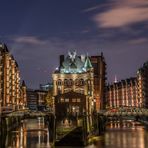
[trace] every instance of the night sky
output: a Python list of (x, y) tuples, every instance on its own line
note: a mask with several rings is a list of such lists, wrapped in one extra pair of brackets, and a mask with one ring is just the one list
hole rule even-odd
[(31, 88), (38, 88), (40, 83), (46, 83), (51, 81), (51, 74), (59, 64), (59, 54), (67, 54), (67, 50), (77, 50), (78, 55), (79, 54), (99, 55), (103, 51), (107, 65), (107, 72), (108, 82), (113, 82), (115, 74), (119, 80), (134, 76), (136, 75), (137, 69), (141, 67), (143, 63), (148, 60), (148, 0), (0, 0), (0, 42), (6, 43), (10, 51), (18, 62), (21, 74), (21, 78), (25, 80), (28, 87)]

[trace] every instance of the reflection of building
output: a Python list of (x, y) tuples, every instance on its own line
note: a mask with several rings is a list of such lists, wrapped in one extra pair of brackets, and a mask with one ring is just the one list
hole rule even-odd
[(138, 92), (139, 102), (140, 106), (148, 108), (148, 62), (147, 62), (145, 63), (144, 63), (142, 67), (138, 70), (137, 74), (138, 88)]
[(106, 98), (107, 98), (108, 107), (116, 107), (129, 106), (138, 107), (139, 105), (138, 94), (138, 90), (137, 79), (135, 78), (129, 78), (131, 79), (122, 80), (119, 82), (114, 83), (111, 85), (107, 86)]
[(91, 56), (90, 58), (92, 65), (94, 69), (94, 97), (96, 101), (96, 108), (98, 112), (100, 109), (104, 109), (105, 107), (106, 102), (105, 99), (105, 84), (106, 76), (105, 78), (106, 74), (106, 66), (105, 59), (103, 55), (103, 53), (101, 53), (101, 56)]
[(66, 57), (63, 55), (60, 56), (60, 65), (52, 75), (53, 79), (53, 94), (55, 98), (55, 109), (56, 115), (62, 117), (62, 116), (73, 115), (80, 115), (84, 113), (84, 112), (87, 114), (91, 114), (94, 109), (95, 109), (94, 102), (93, 92), (94, 88), (93, 81), (94, 83), (93, 69), (92, 65), (90, 61), (89, 57), (81, 56), (82, 57), (77, 56), (76, 52), (75, 51), (73, 52), (69, 52), (68, 56)]
[(18, 65), (16, 61), (13, 57), (8, 50), (7, 46), (4, 44), (0, 44), (0, 97), (1, 101), (0, 101), (3, 108), (4, 109), (9, 108), (13, 109), (17, 108), (17, 109), (22, 107), (25, 106), (21, 103), (24, 98), (21, 98), (21, 94), (20, 77), (20, 73)]

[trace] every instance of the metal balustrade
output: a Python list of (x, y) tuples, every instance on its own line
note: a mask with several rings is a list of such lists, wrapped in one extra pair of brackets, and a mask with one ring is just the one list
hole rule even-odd
[(119, 109), (114, 108), (116, 109), (111, 109), (106, 111), (102, 113), (103, 112), (97, 112), (106, 116), (148, 116), (148, 109), (144, 108), (117, 108)]

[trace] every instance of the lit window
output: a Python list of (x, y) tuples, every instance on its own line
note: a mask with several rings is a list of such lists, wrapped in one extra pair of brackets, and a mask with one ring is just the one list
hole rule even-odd
[(80, 98), (77, 98), (77, 102), (81, 102)]
[(60, 79), (57, 81), (57, 85), (60, 86), (62, 85), (62, 81)]
[(73, 80), (71, 79), (67, 80), (69, 79), (65, 79), (64, 81), (64, 85), (67, 86), (72, 86), (73, 84)]
[(74, 97), (72, 100), (72, 102), (76, 102), (77, 101)]
[(61, 98), (61, 102), (64, 102), (64, 98)]
[(66, 97), (65, 102), (69, 102), (69, 99), (67, 98)]

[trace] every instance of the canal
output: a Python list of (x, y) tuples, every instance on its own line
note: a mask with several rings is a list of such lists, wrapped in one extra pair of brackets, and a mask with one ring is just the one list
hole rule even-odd
[(44, 118), (39, 118), (35, 119), (27, 119), (23, 120), (19, 128), (11, 132), (6, 136), (5, 140), (5, 144), (6, 148), (50, 148), (49, 136), (49, 132), (47, 127), (45, 123), (44, 122)]
[[(107, 128), (105, 134), (97, 138), (91, 145), (87, 146), (87, 148), (148, 148), (148, 130), (138, 122), (126, 121), (121, 122), (110, 122), (107, 126)], [(9, 133), (4, 139), (0, 139), (1, 140), (5, 140), (5, 147), (8, 148), (50, 148), (49, 135), (50, 137), (49, 132), (47, 127), (44, 122), (43, 118), (40, 118), (36, 119), (28, 119), (24, 120), (19, 128)]]
[(148, 131), (143, 125), (138, 122), (134, 122), (129, 120), (130, 121), (114, 122), (110, 122), (107, 126), (106, 131), (103, 136), (102, 136), (97, 140), (99, 141), (95, 141), (94, 144), (91, 145), (86, 148), (148, 148)]

